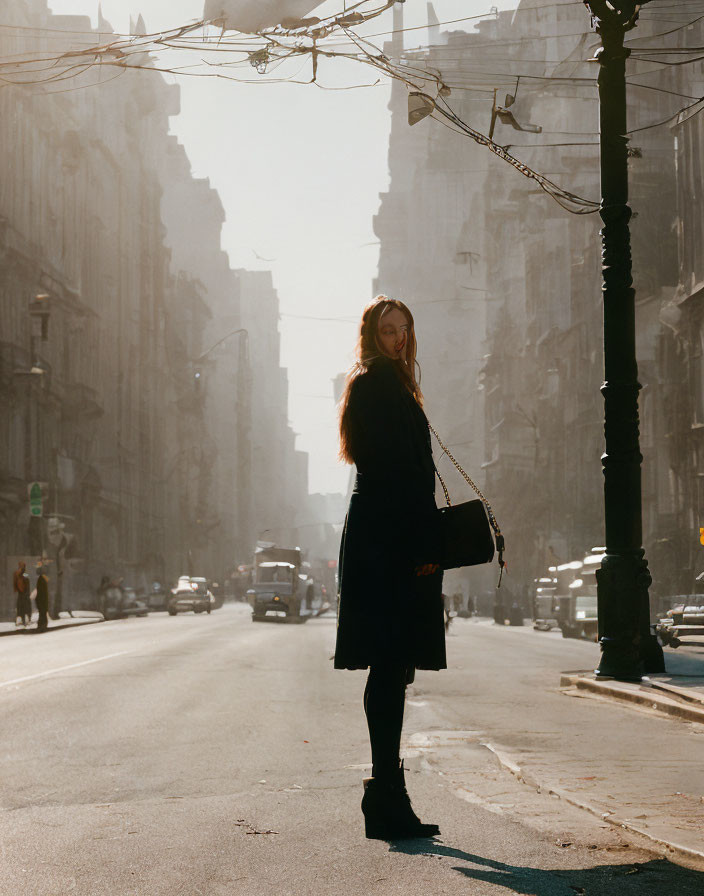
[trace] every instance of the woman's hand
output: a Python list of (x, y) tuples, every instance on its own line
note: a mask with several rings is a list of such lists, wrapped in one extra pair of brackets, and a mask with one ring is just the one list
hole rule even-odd
[(437, 572), (440, 568), (439, 564), (424, 564), (416, 567), (415, 572), (416, 576), (425, 576), (432, 575)]

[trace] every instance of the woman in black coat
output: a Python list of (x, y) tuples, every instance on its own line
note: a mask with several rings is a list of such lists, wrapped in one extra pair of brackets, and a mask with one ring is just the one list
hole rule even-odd
[(343, 534), (340, 553), (340, 587), (335, 669), (370, 669), (363, 699), (372, 749), (372, 778), (366, 780), (362, 806), (367, 837), (383, 839), (439, 834), (437, 825), (422, 824), (413, 812), (406, 790), (399, 755), (406, 685), (414, 680), (415, 669), (446, 669), (442, 580), (434, 534), (434, 469), (429, 430), (415, 369), (416, 344), (412, 315), (403, 303), (380, 296), (365, 309), (361, 325), (356, 361), (340, 405), (341, 458), (356, 465), (357, 475)]

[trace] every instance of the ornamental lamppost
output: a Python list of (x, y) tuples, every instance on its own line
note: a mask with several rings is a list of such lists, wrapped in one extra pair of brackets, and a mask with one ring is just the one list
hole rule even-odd
[(624, 34), (635, 26), (642, 3), (624, 0), (585, 0), (603, 44), (597, 54), (599, 66), (601, 207), (605, 379), (601, 390), (604, 397), (605, 423), (605, 451), (602, 457), (604, 479), (606, 553), (597, 574), (599, 633), (602, 655), (596, 676), (639, 681), (644, 672), (664, 671), (663, 651), (650, 631), (649, 588), (651, 580), (642, 543), (641, 456), (639, 444), (638, 383), (635, 336), (635, 292), (632, 286), (628, 196), (626, 88), (625, 63), (630, 51), (624, 47)]

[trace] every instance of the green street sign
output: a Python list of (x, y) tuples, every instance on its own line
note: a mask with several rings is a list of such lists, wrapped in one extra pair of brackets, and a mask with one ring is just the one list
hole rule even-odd
[(33, 482), (29, 487), (29, 495), (30, 515), (38, 517), (42, 516), (42, 490), (41, 483), (37, 482)]

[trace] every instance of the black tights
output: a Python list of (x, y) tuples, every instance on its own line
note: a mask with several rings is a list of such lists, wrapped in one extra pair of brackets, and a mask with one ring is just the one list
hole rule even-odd
[(373, 768), (372, 773), (373, 777), (390, 777), (398, 770), (400, 762), (400, 745), (404, 711), (406, 684), (412, 682), (414, 677), (414, 669), (401, 664), (371, 665), (364, 693), (364, 708), (368, 724), (371, 746)]

